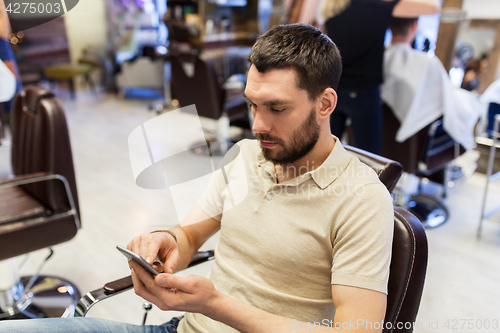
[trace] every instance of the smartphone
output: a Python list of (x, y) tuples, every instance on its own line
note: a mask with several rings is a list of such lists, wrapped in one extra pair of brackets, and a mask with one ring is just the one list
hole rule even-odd
[(126, 257), (130, 260), (134, 261), (140, 265), (154, 277), (159, 273), (157, 270), (144, 259), (139, 255), (119, 245), (115, 247)]

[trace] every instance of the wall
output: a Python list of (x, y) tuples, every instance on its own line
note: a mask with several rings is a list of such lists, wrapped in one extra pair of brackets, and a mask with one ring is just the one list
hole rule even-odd
[(463, 4), (463, 8), (467, 13), (467, 18), (481, 18), (485, 19), (486, 18), (490, 19), (492, 18), (496, 19), (500, 19), (500, 1), (496, 0), (464, 0)]
[[(493, 47), (493, 42), (495, 37), (495, 33), (493, 30), (485, 29), (468, 29), (465, 25), (461, 31), (457, 42), (465, 42), (471, 44), (475, 50), (475, 58), (479, 57), (481, 54), (486, 53)], [(463, 8), (467, 13), (467, 19), (500, 19), (500, 1), (496, 0), (464, 0)], [(494, 79), (500, 79), (500, 67), (499, 65)]]
[(80, 0), (78, 4), (71, 11), (64, 15), (66, 26), (67, 36), (69, 44), (71, 60), (74, 64), (81, 55), (83, 49), (90, 46), (104, 53), (106, 42), (106, 0)]

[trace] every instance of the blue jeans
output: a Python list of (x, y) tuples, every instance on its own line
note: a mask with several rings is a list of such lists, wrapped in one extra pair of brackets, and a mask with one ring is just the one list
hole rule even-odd
[(76, 333), (177, 333), (176, 329), (179, 323), (179, 318), (173, 318), (168, 322), (162, 325), (135, 325), (116, 322), (102, 319), (92, 318), (49, 318), (45, 319), (10, 320), (0, 321), (0, 332), (3, 333)]
[(500, 114), (500, 105), (495, 103), (491, 103), (489, 104), (488, 113), (488, 121), (487, 132), (490, 136), (492, 134), (494, 127), (493, 129), (495, 117), (498, 114)]
[(354, 138), (354, 144), (351, 142), (348, 143), (359, 148), (376, 154), (380, 154), (382, 138), (382, 126), (383, 128), (382, 109), (379, 87), (360, 90), (337, 89), (338, 99), (337, 107), (331, 115), (330, 124), (332, 134), (339, 138), (343, 135), (347, 118), (351, 118), (351, 126)]

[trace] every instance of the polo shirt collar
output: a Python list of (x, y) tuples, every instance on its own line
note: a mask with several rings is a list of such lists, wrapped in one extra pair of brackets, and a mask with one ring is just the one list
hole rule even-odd
[(352, 156), (345, 150), (341, 143), (339, 139), (333, 136), (335, 140), (335, 144), (332, 150), (327, 158), (320, 167), (310, 172), (313, 179), (320, 188), (324, 189), (336, 180), (344, 171), (347, 167), (350, 161)]
[[(335, 145), (327, 158), (320, 167), (280, 184), (287, 185), (297, 185), (311, 178), (312, 178), (321, 189), (325, 189), (327, 187), (341, 175), (349, 163), (352, 156), (344, 149), (339, 139), (332, 135), (335, 140)], [(261, 150), (258, 155), (258, 163), (269, 176), (276, 180), (276, 174), (274, 164), (264, 158)]]

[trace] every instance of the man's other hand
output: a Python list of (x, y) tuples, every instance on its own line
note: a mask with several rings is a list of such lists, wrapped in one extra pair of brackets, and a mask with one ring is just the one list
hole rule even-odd
[[(172, 273), (176, 270), (179, 259), (180, 259), (178, 246), (173, 236), (165, 232), (158, 232), (154, 233), (143, 234), (133, 239), (127, 246), (128, 249), (138, 254), (142, 257), (158, 271), (163, 272)], [(161, 262), (161, 264), (156, 261), (157, 257)]]

